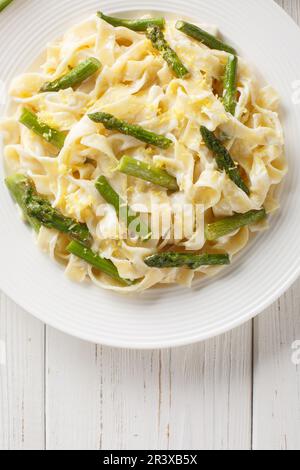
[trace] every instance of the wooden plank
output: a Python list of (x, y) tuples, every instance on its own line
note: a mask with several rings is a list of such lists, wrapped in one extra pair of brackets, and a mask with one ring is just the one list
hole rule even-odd
[(293, 288), (266, 312), (255, 320), (254, 365), (254, 393), (253, 416), (253, 448), (257, 450), (277, 450), (281, 449), (294, 450), (300, 450), (300, 367), (293, 364), (292, 359), (293, 351), (292, 346), (295, 341), (300, 340), (300, 319), (299, 315), (300, 305), (300, 281)]
[(173, 350), (149, 352), (119, 351), (100, 347), (100, 365), (102, 373), (101, 398), (101, 448), (110, 450), (125, 449), (251, 449), (251, 437), (252, 348), (251, 323), (218, 338), (193, 346)]
[(97, 450), (100, 445), (100, 409), (101, 397), (100, 388), (101, 380), (99, 368), (98, 347), (92, 344), (72, 338), (51, 328), (47, 327), (46, 366), (46, 450)]
[(251, 322), (225, 335), (201, 344), (186, 349), (184, 355), (179, 350), (173, 352), (172, 396), (170, 436), (170, 448), (230, 450), (246, 450), (251, 448), (251, 417), (252, 395), (252, 331)]
[(44, 327), (42, 323), (27, 314), (6, 297), (0, 293), (0, 340), (1, 344), (0, 371), (0, 449), (7, 450), (28, 450), (32, 449), (39, 450), (44, 449)]
[(101, 437), (100, 448), (110, 450), (123, 449), (130, 450), (167, 448), (167, 438), (166, 433), (167, 423), (162, 415), (165, 405), (165, 397), (169, 395), (169, 388), (168, 371), (165, 371), (165, 362), (161, 351), (138, 351), (116, 350), (100, 347), (101, 393)]
[(299, 24), (300, 16), (300, 1), (298, 0), (274, 0)]

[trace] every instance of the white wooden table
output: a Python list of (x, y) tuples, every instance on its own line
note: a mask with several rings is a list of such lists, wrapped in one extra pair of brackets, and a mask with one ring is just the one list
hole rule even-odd
[[(300, 281), (288, 293), (257, 319), (221, 337), (193, 346), (165, 351), (137, 352), (116, 350), (79, 341), (52, 329), (33, 318), (0, 293), (0, 360), (6, 352), (6, 365), (0, 365), (0, 449), (90, 449), (123, 450), (148, 449), (153, 450), (222, 449), (275, 449), (300, 450), (300, 366), (292, 361), (292, 344), (300, 338)], [(300, 23), (300, 0), (277, 0), (296, 20)]]

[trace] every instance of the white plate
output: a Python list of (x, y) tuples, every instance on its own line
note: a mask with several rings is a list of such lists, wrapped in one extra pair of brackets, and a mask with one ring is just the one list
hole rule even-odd
[[(279, 297), (296, 279), (300, 271), (300, 134), (299, 130), (300, 106), (292, 103), (293, 84), (300, 76), (300, 31), (290, 18), (271, 0), (159, 0), (101, 0), (52, 0), (48, 2), (37, 0), (18, 0), (0, 16), (1, 43), (0, 48), (1, 65), (0, 78), (7, 83), (17, 74), (27, 69), (49, 41), (59, 37), (66, 29), (99, 9), (109, 13), (162, 11), (180, 17), (190, 17), (199, 22), (218, 25), (223, 35), (260, 70), (265, 79), (280, 91), (284, 107), (283, 114), (290, 170), (282, 196), (282, 209), (271, 222), (271, 230), (259, 236), (237, 261), (218, 278), (196, 286), (191, 290), (175, 287), (151, 290), (139, 297), (125, 297), (106, 292), (91, 285), (75, 285), (65, 278), (61, 267), (39, 252), (32, 239), (32, 233), (20, 222), (15, 208), (3, 184), (3, 172), (1, 168), (0, 203), (0, 288), (20, 305), (39, 319), (67, 333), (93, 342), (120, 347), (139, 348), (154, 348), (184, 345), (217, 335), (241, 324), (262, 311)], [(0, 115), (6, 106), (0, 105)]]

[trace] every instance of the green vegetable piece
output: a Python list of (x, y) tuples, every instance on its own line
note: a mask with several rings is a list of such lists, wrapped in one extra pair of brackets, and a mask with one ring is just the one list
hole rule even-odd
[(163, 58), (168, 64), (175, 74), (177, 78), (182, 78), (186, 77), (189, 73), (188, 69), (184, 65), (181, 61), (176, 52), (171, 48), (166, 40), (162, 31), (159, 27), (155, 26), (147, 28), (146, 36), (150, 39), (152, 43), (154, 48), (158, 50), (161, 54)]
[(32, 185), (29, 179), (25, 176), (21, 174), (15, 174), (5, 179), (5, 183), (11, 194), (13, 198), (22, 210), (25, 219), (38, 234), (41, 224), (36, 218), (29, 216), (28, 211), (27, 202), (29, 198), (31, 198), (34, 192)]
[(265, 219), (267, 215), (265, 209), (257, 211), (253, 210), (248, 212), (244, 214), (237, 214), (231, 217), (225, 218), (213, 223), (206, 225), (205, 230), (205, 236), (208, 241), (214, 241), (224, 236), (228, 235), (241, 228), (249, 225), (257, 223)]
[[(111, 204), (115, 209), (119, 219), (125, 221), (127, 224), (128, 228), (131, 228), (136, 222), (140, 214), (130, 215), (131, 212), (125, 201), (117, 194), (104, 176), (100, 176), (95, 184), (96, 188), (101, 195), (107, 203)], [(135, 229), (136, 233), (143, 239), (148, 239), (152, 235), (148, 228), (143, 222), (139, 222)]]
[(179, 191), (179, 189), (176, 178), (169, 174), (168, 172), (157, 167), (135, 159), (128, 156), (124, 156), (121, 160), (117, 170), (125, 174), (150, 182), (154, 184), (165, 188), (172, 191)]
[(141, 141), (146, 143), (163, 149), (167, 149), (172, 144), (171, 140), (163, 136), (149, 131), (137, 125), (132, 125), (122, 120), (116, 118), (110, 114), (101, 112), (97, 112), (88, 115), (91, 120), (97, 123), (102, 123), (106, 129), (111, 130), (115, 130), (126, 135), (129, 135)]
[(226, 265), (230, 264), (230, 259), (228, 254), (202, 254), (186, 253), (166, 252), (164, 253), (154, 254), (154, 255), (147, 257), (144, 261), (147, 266), (153, 268), (175, 268), (186, 267), (195, 270), (202, 266)]
[(124, 279), (120, 277), (117, 269), (113, 263), (109, 260), (105, 259), (101, 257), (90, 249), (80, 243), (76, 241), (72, 241), (67, 247), (67, 251), (72, 254), (85, 261), (92, 266), (97, 269), (114, 279), (124, 286), (129, 286), (133, 284), (133, 282)]
[(101, 69), (102, 65), (96, 58), (89, 58), (81, 63), (75, 67), (69, 72), (61, 77), (51, 82), (45, 83), (40, 90), (40, 92), (57, 92), (57, 91), (76, 87), (92, 76)]
[(231, 180), (241, 189), (250, 197), (250, 191), (245, 183), (242, 178), (238, 167), (233, 160), (227, 149), (222, 145), (221, 141), (217, 139), (213, 132), (209, 131), (206, 127), (202, 126), (200, 130), (203, 139), (205, 144), (213, 153), (217, 163), (219, 170), (225, 170)]
[(225, 72), (224, 83), (224, 92), (223, 103), (226, 111), (231, 113), (234, 117), (237, 103), (237, 77), (238, 59), (236, 56), (230, 55), (228, 59)]
[(32, 112), (27, 108), (23, 108), (23, 110), (19, 122), (49, 143), (56, 147), (60, 150), (63, 148), (66, 137), (65, 133), (61, 132), (56, 129), (52, 128), (45, 123), (40, 120), (37, 115)]
[(188, 36), (204, 44), (211, 49), (223, 51), (227, 52), (234, 55), (237, 55), (236, 51), (230, 46), (221, 41), (214, 36), (205, 31), (197, 26), (183, 21), (178, 21), (176, 24), (176, 28)]
[(153, 26), (157, 26), (162, 29), (165, 27), (165, 19), (163, 18), (138, 19), (134, 20), (124, 19), (108, 16), (101, 12), (98, 12), (98, 17), (115, 27), (125, 27), (134, 31), (138, 32), (142, 32), (146, 31), (148, 27)]
[(51, 229), (55, 229), (63, 233), (65, 233), (71, 238), (78, 241), (87, 246), (90, 246), (92, 242), (92, 238), (90, 233), (86, 224), (80, 223), (68, 217), (65, 217), (61, 212), (54, 208), (52, 206), (48, 200), (38, 195), (32, 181), (24, 175), (16, 174), (6, 179), (6, 184), (11, 193), (23, 211), (25, 218), (32, 226), (38, 232), (41, 225)]
[(0, 0), (0, 12), (1, 12), (11, 3), (12, 3), (13, 0)]

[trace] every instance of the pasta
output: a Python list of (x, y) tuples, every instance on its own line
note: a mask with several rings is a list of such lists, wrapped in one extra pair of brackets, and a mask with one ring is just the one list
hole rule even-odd
[[(63, 264), (68, 278), (80, 282), (88, 280), (103, 288), (126, 293), (140, 292), (159, 284), (177, 284), (191, 286), (194, 277), (214, 276), (222, 268), (218, 266), (202, 266), (194, 270), (184, 267), (161, 269), (148, 267), (144, 261), (146, 257), (165, 250), (219, 253), (228, 253), (232, 258), (246, 246), (252, 233), (266, 229), (268, 225), (265, 221), (240, 229), (214, 242), (206, 242), (203, 225), (217, 219), (264, 208), (269, 214), (279, 208), (275, 190), (287, 172), (283, 133), (278, 113), (279, 101), (277, 93), (269, 86), (262, 86), (245, 60), (239, 57), (238, 78), (238, 100), (234, 116), (226, 111), (219, 90), (228, 56), (227, 52), (211, 49), (179, 32), (172, 21), (166, 23), (165, 38), (190, 72), (186, 77), (178, 79), (144, 34), (122, 27), (114, 27), (95, 15), (70, 29), (62, 39), (48, 46), (46, 61), (38, 72), (22, 74), (11, 83), (10, 93), (17, 108), (14, 113), (0, 122), (4, 142), (3, 153), (8, 174), (23, 173), (31, 178), (39, 194), (47, 198), (53, 206), (66, 216), (86, 224), (93, 238), (92, 249), (114, 264), (122, 278), (133, 282), (125, 287), (67, 251), (68, 236), (55, 230), (42, 227), (37, 235), (37, 245), (53, 259)], [(148, 241), (135, 237), (120, 237), (121, 222), (114, 207), (104, 200), (95, 187), (95, 181), (103, 175), (130, 208), (152, 222), (152, 236)], [(224, 171), (220, 171), (212, 154), (204, 144), (199, 130), (201, 125), (217, 134), (239, 167), (251, 191), (250, 196), (241, 190)], [(149, 145), (121, 132), (108, 130), (101, 124), (92, 121), (87, 115), (101, 111), (168, 138), (173, 145), (164, 149)], [(125, 155), (159, 167), (176, 179), (180, 191), (175, 192), (117, 171), (120, 159)], [(39, 92), (45, 82), (54, 81), (89, 58), (97, 58), (103, 66), (99, 72), (75, 88), (62, 89), (57, 92)], [(63, 148), (59, 151), (19, 122), (20, 111), (25, 106), (33, 110), (44, 123), (67, 134)]]

